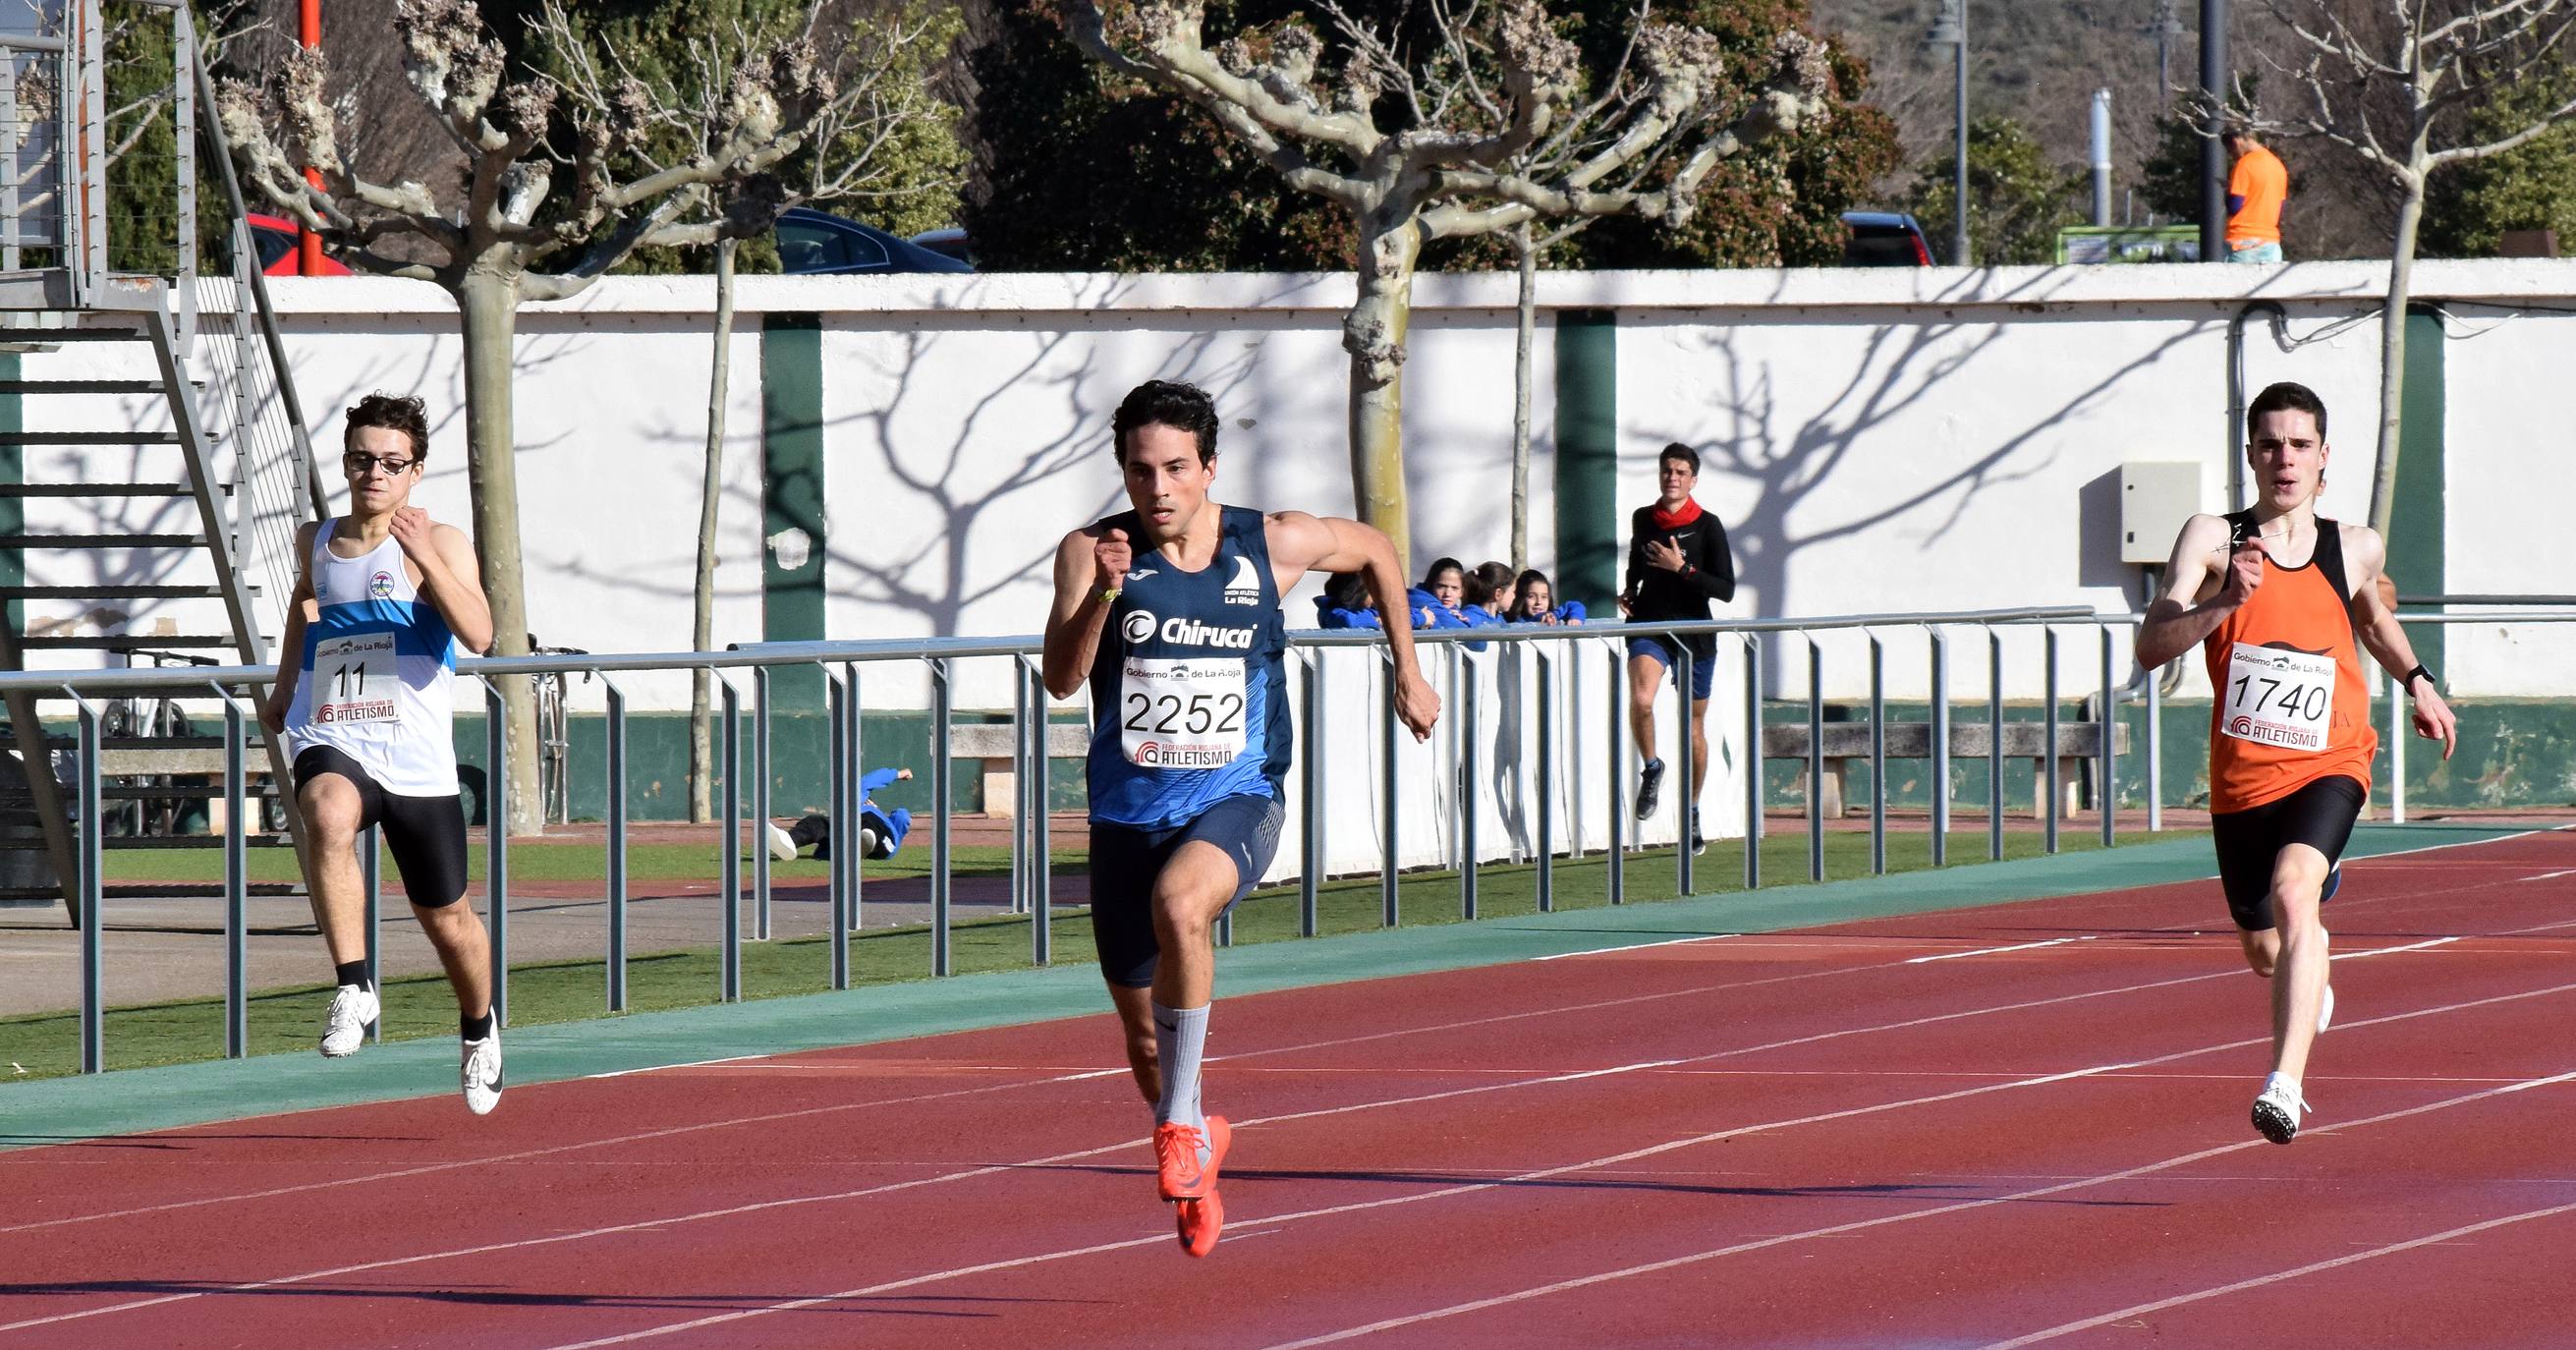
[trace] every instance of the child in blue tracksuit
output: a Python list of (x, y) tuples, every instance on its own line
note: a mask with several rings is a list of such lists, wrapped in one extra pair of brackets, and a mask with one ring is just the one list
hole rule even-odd
[[(861, 799), (859, 838), (862, 858), (879, 861), (893, 856), (908, 834), (913, 814), (907, 808), (883, 808), (871, 798), (874, 791), (914, 776), (910, 768), (880, 769), (864, 773), (860, 783)], [(826, 814), (809, 814), (800, 819), (792, 829), (781, 829), (773, 823), (767, 828), (772, 856), (780, 861), (794, 860), (802, 847), (813, 847), (812, 858), (825, 861), (831, 857), (831, 820)]]
[(1506, 622), (1518, 624), (1580, 625), (1586, 617), (1586, 610), (1580, 601), (1569, 601), (1561, 606), (1553, 606), (1553, 589), (1549, 578), (1541, 571), (1532, 568), (1521, 573), (1517, 581), (1514, 602), (1504, 616)]
[(1366, 575), (1362, 573), (1335, 574), (1328, 580), (1323, 594), (1316, 598), (1319, 626), (1326, 629), (1381, 629), (1383, 625), (1377, 612), (1370, 606)]

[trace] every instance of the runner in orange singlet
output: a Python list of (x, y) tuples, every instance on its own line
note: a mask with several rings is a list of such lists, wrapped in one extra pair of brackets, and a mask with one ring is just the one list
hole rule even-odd
[(2164, 594), (2150, 606), (2137, 638), (2136, 657), (2150, 671), (2202, 644), (2215, 694), (2211, 740), (2211, 821), (2223, 886), (2250, 967), (2266, 979), (2273, 975), (2274, 1066), (2252, 1108), (2253, 1124), (2274, 1143), (2290, 1143), (2307, 1108), (2300, 1086), (2311, 1044), (2330, 1022), (2329, 949), (2319, 907), (2335, 888), (2337, 862), (2367, 796), (2377, 745), (2358, 649), (2364, 648), (2411, 693), (2416, 732), (2443, 742), (2446, 760), (2457, 745), (2456, 720), (2414, 652), (2377, 583), (2384, 563), (2384, 543), (2371, 528), (2319, 519), (2314, 510), (2329, 455), (2324, 405), (2304, 386), (2280, 382), (2263, 390), (2248, 408), (2246, 452), (2258, 497), (2253, 508), (2227, 516), (2194, 515), (2178, 534)]

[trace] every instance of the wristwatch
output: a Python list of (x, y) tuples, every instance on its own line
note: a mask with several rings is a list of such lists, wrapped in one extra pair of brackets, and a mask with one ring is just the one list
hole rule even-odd
[(2438, 680), (2428, 668), (2419, 662), (2404, 674), (2401, 681), (2401, 687), (2411, 691), (2412, 685), (2419, 676), (2433, 687), (2436, 693), (2440, 692)]

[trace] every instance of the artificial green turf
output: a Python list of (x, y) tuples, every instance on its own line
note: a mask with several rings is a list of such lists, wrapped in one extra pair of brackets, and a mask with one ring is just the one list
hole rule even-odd
[[(125, 1068), (217, 1058), (222, 1050), (222, 999), (200, 998), (108, 1009), (103, 1035), (109, 1067)], [(514, 964), (508, 989), (513, 1027), (605, 1017), (604, 960)], [(640, 1012), (716, 1002), (718, 952), (711, 947), (630, 956), (627, 1006)], [(0, 1018), (0, 1082), (71, 1074), (78, 1069), (78, 1016), (68, 1011)], [(742, 985), (747, 999), (820, 992), (830, 985), (826, 938), (742, 943)], [(249, 999), (250, 1054), (307, 1049), (320, 1026), (331, 991), (326, 985), (260, 991)], [(922, 979), (930, 976), (931, 936), (926, 927), (871, 930), (850, 940), (852, 985)], [(1006, 916), (953, 925), (950, 963), (955, 974), (1022, 968), (1031, 964), (1031, 918)], [(442, 977), (424, 975), (386, 983), (381, 1033), (388, 1039), (453, 1035), (456, 1007)], [(1318, 933), (1367, 932), (1382, 926), (1381, 881), (1374, 875), (1330, 882), (1318, 888)], [(1292, 886), (1255, 892), (1234, 911), (1233, 940), (1239, 945), (1299, 937), (1299, 891)], [(1460, 877), (1454, 870), (1405, 873), (1399, 884), (1400, 920), (1406, 927), (1460, 921)], [(1535, 866), (1487, 865), (1478, 870), (1478, 916), (1502, 917), (1536, 910)], [(1553, 907), (1563, 910), (1607, 905), (1607, 867), (1598, 854), (1579, 861), (1558, 860), (1553, 868)], [(1672, 899), (1680, 895), (1674, 853), (1668, 848), (1628, 855), (1623, 894), (1631, 903)], [(1695, 860), (1694, 892), (1708, 896), (1742, 889), (1742, 844), (1721, 840)], [(1807, 880), (1807, 838), (1801, 833), (1773, 834), (1761, 845), (1765, 889)], [(1824, 838), (1827, 878), (1846, 879), (1868, 874), (1868, 836), (1837, 831)], [(1049, 928), (1057, 965), (1092, 960), (1089, 917), (1078, 911), (1056, 917)], [(1891, 874), (1929, 867), (1928, 835), (1891, 835), (1887, 863)], [(1987, 858), (1987, 836), (1980, 830), (1953, 832), (1948, 856), (1961, 864)], [(957, 866), (985, 868), (1007, 871), (1007, 849), (960, 849)], [(2005, 836), (2007, 859), (2043, 853), (2039, 834), (2015, 831)], [(2099, 850), (2098, 831), (2062, 831), (2063, 852)], [(2123, 835), (2123, 842), (2191, 837), (2190, 832)], [(1079, 855), (1060, 853), (1058, 873), (1079, 871)], [(871, 863), (869, 876), (900, 874), (896, 868)], [(789, 866), (823, 872), (822, 865), (801, 861)]]
[[(224, 866), (220, 850), (154, 850), (115, 850), (106, 854), (105, 880), (110, 884), (135, 883), (221, 884)], [(507, 854), (512, 882), (603, 882), (606, 872), (606, 850), (598, 844), (512, 842)], [(671, 843), (631, 844), (627, 851), (628, 875), (636, 879), (712, 878), (721, 855), (710, 845)], [(299, 881), (293, 851), (280, 847), (250, 849), (245, 856), (249, 880), (255, 884)], [(951, 867), (954, 875), (990, 875), (1008, 872), (1009, 848), (981, 845), (953, 847)], [(863, 872), (869, 879), (926, 876), (931, 868), (927, 847), (915, 847), (891, 859), (868, 861)], [(772, 862), (773, 878), (819, 881), (828, 875), (829, 863), (802, 857), (794, 862)], [(468, 881), (479, 882), (486, 877), (487, 851), (479, 845), (468, 850)], [(1080, 862), (1080, 848), (1052, 849), (1055, 857)], [(747, 886), (751, 865), (746, 855), (742, 872)], [(395, 878), (389, 864), (384, 874), (390, 886)]]

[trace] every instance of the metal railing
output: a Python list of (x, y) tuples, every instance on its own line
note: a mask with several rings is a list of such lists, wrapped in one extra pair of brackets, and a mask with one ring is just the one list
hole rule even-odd
[[(1784, 620), (1498, 627), (1417, 632), (1425, 671), (1449, 682), (1432, 791), (1408, 789), (1383, 635), (1361, 630), (1291, 633), (1288, 666), (1299, 685), (1296, 751), (1298, 933), (1318, 934), (1318, 888), (1331, 871), (1329, 796), (1353, 780), (1332, 765), (1335, 724), (1360, 703), (1327, 695), (1334, 651), (1371, 650), (1376, 721), (1356, 741), (1378, 745), (1374, 801), (1383, 926), (1400, 925), (1406, 803), (1447, 795), (1458, 804), (1440, 850), (1457, 873), (1460, 917), (1477, 917), (1479, 870), (1498, 849), (1481, 838), (1486, 708), (1480, 678), (1525, 655), (1536, 700), (1526, 763), (1541, 786), (1527, 837), (1539, 910), (1555, 907), (1554, 863), (1584, 854), (1582, 811), (1556, 816), (1559, 788), (1579, 804), (1592, 765), (1607, 767), (1598, 798), (1608, 903), (1624, 904), (1627, 854), (1643, 846), (1628, 803), (1625, 638), (1711, 636), (1740, 662), (1740, 716), (1716, 722), (1741, 736), (1731, 770), (1742, 777), (1743, 886), (1760, 888), (1767, 799), (1763, 752), (1765, 657), (1803, 640), (1807, 688), (1807, 877), (1824, 878), (1825, 634), (1852, 633), (1866, 639), (1870, 720), (1869, 871), (1887, 871), (1886, 637), (1920, 631), (1929, 662), (1932, 863), (1946, 864), (1953, 706), (1947, 659), (1954, 630), (1986, 636), (1989, 857), (2003, 856), (2004, 774), (2004, 746), (2004, 634), (2040, 630), (2046, 849), (2056, 852), (2064, 797), (2058, 788), (2059, 633), (2092, 628), (2100, 662), (2095, 694), (2115, 689), (2129, 662), (2116, 638), (2137, 616), (2056, 607)], [(1011, 762), (1016, 774), (1009, 912), (1030, 917), (1032, 963), (1050, 963), (1048, 702), (1038, 682), (1037, 637), (761, 644), (756, 650), (467, 659), (457, 669), (485, 690), (487, 764), (507, 763), (501, 681), (579, 673), (597, 677), (606, 692), (606, 1010), (626, 1008), (628, 703), (619, 674), (703, 669), (713, 672), (721, 703), (715, 771), (724, 827), (709, 868), (719, 880), (717, 1000), (742, 998), (742, 938), (771, 936), (769, 855), (757, 836), (770, 808), (773, 671), (812, 667), (824, 675), (825, 769), (836, 830), (857, 817), (867, 671), (918, 665), (930, 674), (930, 976), (953, 974), (951, 728), (960, 662), (1001, 661), (1011, 681)], [(98, 698), (139, 693), (213, 700), (225, 726), (225, 792), (239, 801), (257, 699), (273, 667), (0, 673), (0, 690), (70, 700), (79, 722), (79, 885), (85, 913), (102, 903)], [(244, 821), (237, 810), (225, 818), (226, 1053), (246, 1054)], [(834, 990), (850, 985), (850, 940), (865, 915), (860, 850), (839, 845), (830, 856), (828, 974)], [(507, 1023), (511, 839), (492, 828), (483, 845), (496, 1013)], [(103, 1068), (104, 923), (82, 927), (81, 1061), (84, 1073)], [(2092, 764), (2103, 845), (2116, 844), (2117, 738), (2104, 728)], [(2403, 616), (2408, 624), (2576, 623), (2571, 609)], [(1676, 799), (1692, 801), (1688, 685), (1674, 679)], [(1582, 665), (1604, 644), (1606, 699), (1582, 694)], [(1694, 853), (1683, 838), (1673, 858), (1679, 895), (1696, 894)], [(490, 773), (485, 819), (508, 819), (508, 775)], [(380, 913), (378, 872), (365, 868), (370, 962)], [(1582, 704), (1602, 711), (1598, 757), (1583, 751)], [(741, 875), (746, 803), (754, 824), (748, 916)], [(2147, 763), (2156, 759), (2156, 681), (2147, 681)], [(2391, 742), (2404, 746), (2404, 703), (2391, 700)], [(1560, 738), (1572, 744), (1572, 783), (1559, 756)]]

